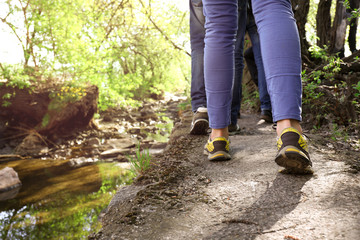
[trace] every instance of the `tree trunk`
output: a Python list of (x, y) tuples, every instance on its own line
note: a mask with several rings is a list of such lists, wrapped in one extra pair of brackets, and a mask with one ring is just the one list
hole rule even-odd
[[(350, 27), (348, 39), (350, 50), (353, 53), (357, 51), (356, 46), (356, 35), (358, 23), (358, 18), (352, 18), (350, 22)], [(350, 5), (350, 10), (352, 11), (356, 9), (359, 9), (360, 5), (360, 1), (358, 0), (351, 0), (349, 1)]]
[(332, 28), (330, 38), (331, 36), (331, 41), (329, 51), (331, 53), (340, 53), (340, 57), (344, 57), (344, 47), (346, 35), (346, 30), (348, 23), (347, 17), (348, 18), (349, 17), (347, 13), (346, 14), (346, 9), (343, 3), (343, 0), (337, 0), (336, 11), (336, 12)]
[(320, 0), (318, 7), (316, 18), (316, 28), (318, 40), (317, 41), (317, 45), (323, 48), (325, 44), (326, 45), (328, 46), (329, 42), (329, 34), (331, 27), (331, 19), (330, 12), (332, 1), (333, 0)]
[(310, 2), (310, 0), (292, 0), (292, 4), (297, 25), (300, 39), (302, 57), (304, 61), (305, 60), (307, 59), (309, 54), (308, 50), (310, 46), (306, 39), (306, 33), (305, 26), (307, 21), (307, 17), (309, 12)]

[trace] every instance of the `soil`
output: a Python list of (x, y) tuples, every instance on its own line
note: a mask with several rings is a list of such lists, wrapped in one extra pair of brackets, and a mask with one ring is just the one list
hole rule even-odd
[[(240, 134), (231, 136), (232, 160), (224, 162), (210, 162), (203, 154), (203, 148), (208, 136), (193, 136), (188, 134), (192, 113), (188, 111), (181, 114), (181, 121), (176, 124), (165, 152), (154, 156), (153, 164), (150, 170), (135, 179), (133, 185), (120, 188), (101, 217), (103, 228), (98, 232), (90, 235), (88, 239), (265, 239), (308, 239), (357, 239), (360, 235), (360, 170), (359, 150), (344, 143), (332, 141), (327, 133), (317, 131), (316, 134), (306, 131), (307, 135), (310, 139), (310, 153), (313, 163), (314, 175), (292, 175), (279, 172), (280, 168), (272, 161), (276, 153), (276, 135), (272, 125), (259, 121), (259, 115), (242, 113), (239, 123), (241, 127)], [(354, 136), (354, 142), (358, 141), (358, 137)]]

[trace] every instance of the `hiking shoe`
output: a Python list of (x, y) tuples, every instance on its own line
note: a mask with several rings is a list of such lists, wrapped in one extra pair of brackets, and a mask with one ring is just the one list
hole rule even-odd
[(209, 123), (208, 118), (207, 108), (201, 107), (199, 108), (198, 108), (193, 117), (190, 130), (190, 134), (195, 135), (206, 135), (209, 127)]
[(240, 132), (240, 126), (237, 124), (230, 124), (228, 127), (228, 131), (230, 135), (234, 135)]
[(204, 154), (207, 155), (209, 160), (216, 161), (230, 160), (231, 158), (230, 153), (229, 155), (230, 147), (230, 141), (223, 137), (218, 137), (210, 141), (210, 137), (204, 148)]
[(273, 123), (273, 119), (271, 110), (261, 110), (261, 114), (260, 118), (264, 120), (265, 120), (265, 122), (269, 123)]
[(289, 173), (312, 173), (311, 167), (312, 165), (308, 151), (308, 146), (305, 137), (300, 134), (296, 129), (290, 127), (283, 130), (280, 137), (278, 138), (277, 143), (278, 152), (275, 158), (275, 162), (280, 166), (284, 167)]

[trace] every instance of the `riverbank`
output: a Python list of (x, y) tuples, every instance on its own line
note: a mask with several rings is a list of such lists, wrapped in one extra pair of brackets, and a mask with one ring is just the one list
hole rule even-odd
[(103, 113), (95, 119), (97, 129), (91, 129), (80, 132), (63, 139), (59, 139), (52, 146), (28, 144), (34, 155), (21, 156), (14, 153), (16, 147), (23, 139), (14, 137), (0, 140), (0, 169), (11, 167), (17, 172), (22, 184), (10, 191), (0, 192), (0, 239), (86, 239), (89, 234), (100, 229), (98, 218), (109, 203), (118, 188), (131, 183), (134, 175), (129, 169), (128, 157), (134, 155), (138, 145), (143, 149), (149, 149), (151, 154), (155, 155), (164, 151), (173, 126), (178, 120), (178, 106), (182, 98), (171, 95), (164, 98), (145, 102), (142, 107), (134, 109), (110, 109)]

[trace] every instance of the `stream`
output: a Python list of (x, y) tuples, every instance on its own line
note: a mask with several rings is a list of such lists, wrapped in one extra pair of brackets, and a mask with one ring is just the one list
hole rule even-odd
[(75, 168), (70, 165), (68, 160), (56, 160), (27, 159), (0, 164), (0, 169), (6, 166), (14, 168), (18, 173), (22, 183), (22, 187), (14, 199), (1, 202), (0, 213), (0, 239), (85, 239), (90, 232), (98, 230), (101, 226), (98, 221), (98, 217), (102, 210), (106, 208), (116, 190), (123, 185), (130, 183), (133, 175), (129, 170), (129, 163), (97, 163)]
[[(58, 156), (49, 154), (48, 157), (36, 158), (25, 158), (20, 160), (0, 162), (0, 169), (11, 167), (17, 172), (22, 184), (21, 188), (15, 189), (11, 199), (0, 201), (0, 239), (87, 239), (88, 234), (98, 231), (101, 227), (99, 219), (117, 190), (123, 186), (131, 183), (135, 176), (131, 169), (130, 163), (123, 160), (126, 156), (109, 159), (102, 159), (100, 150), (99, 154), (88, 158), (93, 160), (78, 164), (74, 164), (74, 160), (84, 156), (71, 154), (65, 157), (59, 158), (50, 156)], [(99, 119), (99, 125), (103, 131), (116, 132), (136, 141), (154, 154), (162, 151), (158, 146), (164, 148), (174, 125), (174, 116), (177, 109), (178, 101), (172, 101), (172, 105), (165, 101), (166, 106), (158, 107), (152, 106), (151, 111), (147, 110), (146, 114), (152, 116), (156, 115), (156, 120), (147, 119), (137, 111), (111, 115), (111, 121), (107, 120), (102, 122)], [(81, 149), (86, 137), (81, 140), (75, 139), (68, 145), (73, 149)], [(127, 121), (122, 115), (133, 120), (138, 117), (145, 121)], [(103, 139), (99, 137), (99, 142), (104, 143), (110, 139)], [(102, 144), (98, 149), (103, 148)]]

